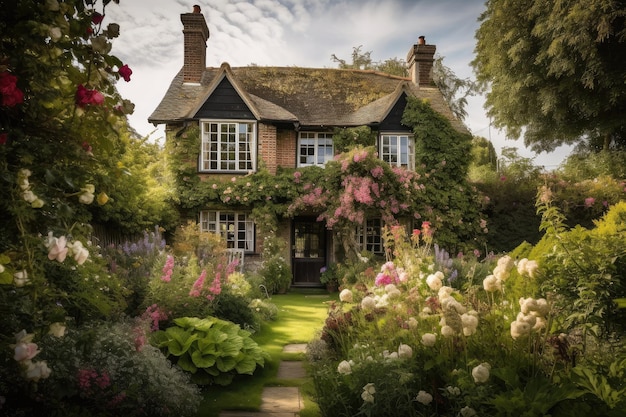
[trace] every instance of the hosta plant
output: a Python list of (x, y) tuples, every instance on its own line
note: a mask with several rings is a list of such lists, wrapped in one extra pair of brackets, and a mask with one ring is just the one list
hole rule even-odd
[(180, 368), (191, 373), (193, 381), (199, 384), (212, 384), (227, 385), (231, 383), (235, 375), (242, 374), (252, 375), (258, 366), (263, 367), (268, 356), (250, 337), (251, 333), (242, 329), (237, 324), (213, 317), (202, 318), (184, 317), (173, 320), (175, 325), (166, 329), (153, 333), (151, 341), (156, 346), (162, 349)]

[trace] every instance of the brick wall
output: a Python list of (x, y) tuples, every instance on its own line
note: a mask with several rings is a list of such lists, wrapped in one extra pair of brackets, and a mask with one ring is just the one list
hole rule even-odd
[(278, 130), (277, 135), (277, 152), (276, 157), (278, 166), (285, 168), (296, 168), (296, 149), (297, 143), (296, 136), (296, 132), (292, 130)]
[(259, 145), (259, 161), (263, 161), (263, 162), (270, 173), (275, 174), (277, 167), (277, 142), (276, 138), (277, 132), (275, 126), (259, 123), (258, 125), (259, 133), (258, 131)]

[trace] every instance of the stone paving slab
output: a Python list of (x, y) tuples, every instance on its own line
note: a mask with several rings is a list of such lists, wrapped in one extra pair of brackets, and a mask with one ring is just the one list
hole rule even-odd
[(264, 387), (262, 395), (262, 403), (260, 409), (261, 412), (272, 413), (298, 413), (301, 408), (301, 401), (299, 389), (298, 387)]
[(278, 369), (277, 378), (284, 379), (295, 379), (306, 378), (306, 371), (302, 361), (281, 361)]
[(307, 344), (288, 344), (283, 347), (283, 352), (286, 353), (306, 353), (307, 348)]

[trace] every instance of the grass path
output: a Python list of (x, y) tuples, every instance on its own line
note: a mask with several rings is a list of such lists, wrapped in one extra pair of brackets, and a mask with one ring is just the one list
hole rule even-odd
[[(261, 395), (263, 387), (268, 386), (294, 385), (302, 384), (302, 381), (280, 381), (276, 377), (280, 360), (300, 360), (304, 359), (302, 354), (288, 354), (281, 351), (286, 344), (299, 343), (306, 343), (313, 339), (322, 327), (327, 316), (328, 302), (337, 299), (337, 294), (327, 294), (322, 291), (304, 291), (292, 292), (282, 295), (273, 295), (271, 301), (278, 307), (279, 311), (276, 320), (263, 325), (261, 331), (252, 337), (264, 351), (268, 352), (271, 358), (262, 369), (258, 369), (253, 376), (243, 376), (236, 378), (232, 384), (226, 387), (212, 386), (206, 388), (206, 393), (198, 417), (217, 417), (222, 409), (254, 411), (258, 410), (261, 404)], [(315, 415), (315, 410), (306, 410), (315, 406), (305, 398), (305, 409), (301, 415)]]

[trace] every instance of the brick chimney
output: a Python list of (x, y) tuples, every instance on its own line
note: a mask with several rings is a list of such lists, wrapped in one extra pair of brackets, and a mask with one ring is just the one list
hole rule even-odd
[(204, 17), (198, 5), (193, 5), (193, 13), (187, 13), (181, 14), (181, 22), (183, 23), (184, 45), (183, 81), (186, 83), (199, 83), (206, 66), (206, 43), (209, 37), (209, 30)]
[(432, 71), (436, 46), (434, 45), (427, 45), (424, 36), (420, 36), (418, 39), (418, 43), (412, 46), (407, 56), (407, 62), (409, 69), (409, 73), (413, 82), (419, 86), (432, 86), (433, 82)]

